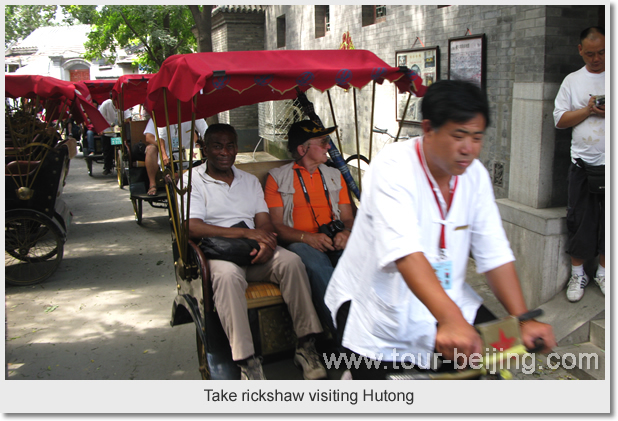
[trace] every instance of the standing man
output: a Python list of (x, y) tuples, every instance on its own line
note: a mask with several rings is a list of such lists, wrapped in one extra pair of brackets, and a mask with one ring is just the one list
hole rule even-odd
[[(215, 306), (224, 330), (229, 340), (233, 358), (241, 368), (241, 379), (253, 380), (265, 379), (260, 360), (255, 357), (252, 336), (249, 323), (245, 293), (247, 282), (267, 280), (279, 285), (283, 299), (288, 307), (298, 341), (294, 362), (302, 368), (305, 379), (325, 379), (327, 374), (315, 349), (313, 336), (323, 331), (311, 300), (311, 291), (304, 265), (298, 256), (277, 245), (276, 237), (260, 183), (255, 176), (237, 169), (234, 165), (238, 147), (236, 130), (228, 124), (213, 124), (206, 130), (205, 143), (206, 164), (193, 168), (189, 226), (189, 236), (197, 240), (206, 237), (248, 238), (257, 241), (260, 247), (250, 265), (242, 267), (226, 260), (209, 260)], [(242, 221), (248, 228), (234, 227)], [(189, 181), (187, 172), (185, 176), (185, 183)]]
[(324, 294), (335, 267), (347, 243), (354, 221), (353, 212), (346, 184), (339, 170), (324, 165), (328, 158), (327, 154), (330, 147), (328, 136), (337, 127), (323, 128), (308, 120), (293, 123), (288, 132), (288, 149), (292, 154), (295, 162), (270, 170), (265, 187), (265, 197), (278, 238), (291, 251), (300, 256), (307, 270), (311, 284), (313, 302), (323, 326), (327, 326), (334, 336), (335, 331), (330, 314), (324, 303)]
[[(487, 170), (477, 159), (489, 119), (487, 96), (477, 87), (467, 82), (445, 80), (436, 82), (429, 87), (422, 101), (422, 137), (386, 146), (374, 160), (364, 178), (363, 198), (346, 251), (335, 269), (327, 290), (325, 301), (335, 320), (338, 331), (343, 333), (342, 346), (350, 352), (381, 361), (370, 370), (363, 364), (352, 370), (353, 378), (384, 378), (385, 373), (402, 367), (402, 362), (428, 368), (435, 352), (452, 361), (454, 357), (484, 352), (480, 336), (472, 325), (491, 319), (493, 315), (481, 305), (482, 300), (465, 281), (466, 267), (471, 252), (480, 273), (484, 273), (492, 290), (509, 314), (519, 316), (528, 312), (513, 262), (514, 258), (503, 228)], [(556, 345), (551, 326), (531, 320), (522, 323), (522, 341), (527, 348), (534, 348), (535, 338), (545, 339), (545, 352)]]
[[(104, 166), (103, 175), (109, 175), (114, 165), (114, 153), (111, 144), (111, 138), (104, 135), (101, 138), (104, 160)], [(99, 110), (102, 115), (112, 128), (117, 124), (118, 114), (117, 110), (113, 104), (112, 99), (112, 94), (110, 91), (110, 98), (106, 100), (100, 105)], [(103, 133), (99, 133), (100, 136)]]
[[(555, 101), (554, 119), (556, 128), (572, 128), (571, 155), (571, 164), (568, 177), (568, 192), (567, 223), (568, 235), (567, 252), (571, 257), (571, 274), (566, 293), (569, 301), (574, 302), (578, 301), (584, 296), (584, 288), (588, 283), (588, 277), (584, 271), (584, 262), (598, 255), (600, 264), (594, 279), (604, 295), (605, 285), (605, 222), (605, 193), (590, 193), (585, 166), (605, 166), (605, 107), (604, 103), (605, 85), (605, 44), (604, 29), (600, 27), (591, 27), (583, 30), (580, 36), (579, 53), (586, 64), (581, 69), (568, 75), (564, 80)], [(603, 96), (602, 105), (599, 96)]]

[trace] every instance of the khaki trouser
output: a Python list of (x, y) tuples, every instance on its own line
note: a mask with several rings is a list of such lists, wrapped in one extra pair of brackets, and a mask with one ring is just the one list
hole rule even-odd
[(308, 335), (322, 332), (322, 328), (312, 303), (310, 284), (303, 263), (297, 255), (279, 246), (275, 250), (272, 260), (264, 264), (245, 266), (239, 266), (230, 262), (219, 260), (209, 260), (216, 309), (231, 346), (233, 360), (238, 361), (249, 357), (255, 353), (248, 317), (245, 291), (250, 281), (268, 281), (278, 285), (281, 291), (283, 300), (287, 305), (298, 338)]

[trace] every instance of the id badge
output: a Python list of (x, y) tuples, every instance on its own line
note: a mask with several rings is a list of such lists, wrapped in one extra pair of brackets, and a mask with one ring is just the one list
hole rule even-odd
[(176, 135), (175, 137), (172, 137), (172, 148), (175, 150), (177, 150), (179, 146), (179, 139)]
[(444, 290), (449, 290), (452, 286), (452, 260), (443, 260), (436, 262), (432, 263), (432, 266), (435, 272), (437, 277), (441, 284)]

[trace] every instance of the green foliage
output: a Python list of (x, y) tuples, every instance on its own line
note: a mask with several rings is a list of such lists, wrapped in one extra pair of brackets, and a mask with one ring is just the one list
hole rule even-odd
[(139, 55), (137, 62), (147, 72), (156, 72), (164, 60), (171, 55), (195, 52), (196, 40), (191, 30), (193, 24), (193, 18), (187, 6), (141, 5), (108, 5), (100, 7), (75, 5), (77, 6), (63, 6), (63, 10), (73, 19), (85, 23), (91, 24), (92, 28), (85, 46), (87, 50), (85, 58), (89, 60), (104, 58), (113, 64), (118, 56), (119, 49), (129, 49)]
[(53, 5), (5, 5), (5, 48), (9, 46), (12, 42), (22, 40), (32, 33), (36, 29), (43, 26), (52, 26), (57, 6)]

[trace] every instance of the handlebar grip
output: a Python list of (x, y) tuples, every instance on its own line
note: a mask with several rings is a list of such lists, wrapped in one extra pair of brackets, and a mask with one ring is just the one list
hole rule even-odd
[(519, 316), (518, 315), (518, 320), (521, 322), (533, 319), (542, 315), (544, 310), (540, 309), (536, 309), (534, 310), (529, 311)]
[(544, 338), (536, 338), (534, 341), (534, 347), (531, 349), (526, 350), (531, 353), (534, 353), (540, 351), (545, 348), (545, 343), (543, 339)]

